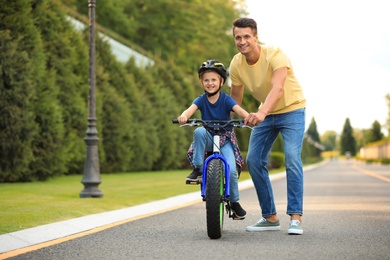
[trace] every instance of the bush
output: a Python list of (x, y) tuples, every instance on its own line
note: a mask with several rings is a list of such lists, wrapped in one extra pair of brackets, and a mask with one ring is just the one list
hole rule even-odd
[[(273, 169), (277, 169), (282, 167), (285, 165), (284, 154), (283, 152), (271, 152), (269, 157), (269, 161), (268, 162), (267, 167), (269, 170)], [(246, 162), (247, 151), (241, 151), (244, 161), (245, 162), (242, 169), (244, 171), (248, 171), (248, 168)]]
[(285, 165), (284, 153), (280, 152), (271, 152), (269, 159), (268, 165), (268, 169), (277, 169)]
[(375, 159), (367, 159), (357, 158), (360, 160), (367, 163), (368, 164), (378, 163), (384, 165), (388, 165), (390, 164), (390, 160), (389, 158)]

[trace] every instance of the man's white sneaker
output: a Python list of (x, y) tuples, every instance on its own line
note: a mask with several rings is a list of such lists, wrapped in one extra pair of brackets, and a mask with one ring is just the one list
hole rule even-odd
[(280, 227), (279, 220), (275, 221), (277, 222), (271, 222), (264, 218), (262, 218), (255, 224), (251, 226), (247, 226), (246, 229), (246, 231), (251, 231), (249, 232), (258, 231), (276, 231), (280, 230)]
[(288, 234), (293, 235), (299, 235), (303, 234), (303, 231), (300, 221), (296, 220), (291, 220), (289, 225)]

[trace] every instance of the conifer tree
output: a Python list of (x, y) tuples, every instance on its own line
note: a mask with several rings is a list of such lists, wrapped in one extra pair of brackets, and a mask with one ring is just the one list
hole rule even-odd
[(133, 84), (129, 78), (123, 65), (117, 61), (110, 51), (109, 45), (105, 42), (99, 39), (97, 42), (98, 67), (97, 74), (97, 96), (99, 107), (98, 111), (99, 135), (100, 140), (99, 145), (99, 152), (101, 167), (101, 172), (106, 173), (131, 171), (135, 168), (131, 163), (137, 153), (137, 149), (134, 149), (132, 141), (135, 139), (135, 128), (142, 128), (143, 126), (137, 125), (131, 109), (132, 105), (126, 98), (125, 91)]
[(348, 152), (353, 156), (357, 155), (356, 154), (356, 140), (354, 136), (353, 135), (353, 129), (350, 123), (350, 122), (349, 118), (347, 118), (343, 127), (343, 130), (340, 139), (340, 154), (343, 155), (347, 152)]
[(311, 146), (309, 146), (309, 152), (311, 157), (320, 157), (321, 151), (320, 146), (319, 146), (321, 142), (320, 139), (319, 134), (317, 130), (317, 126), (314, 117), (313, 117), (308, 128), (306, 132), (306, 138)]
[[(39, 128), (39, 134), (34, 139), (32, 145), (34, 152), (34, 162), (30, 165), (31, 173), (34, 177), (34, 179), (45, 180), (50, 177), (63, 174), (67, 171), (66, 156), (64, 145), (64, 133), (65, 131), (63, 123), (62, 110), (58, 100), (59, 88), (56, 84), (56, 77), (57, 73), (55, 69), (51, 67), (46, 67), (48, 59), (47, 53), (49, 56), (51, 52), (46, 52), (37, 65), (39, 71), (33, 76), (36, 81), (36, 98), (34, 104), (35, 120)], [(47, 0), (42, 1), (33, 1), (31, 14), (35, 22), (35, 25), (41, 36), (43, 31), (44, 36), (44, 40), (40, 46), (42, 52), (48, 43), (45, 38), (50, 32), (50, 25), (57, 14), (51, 7)]]
[(34, 26), (33, 20), (30, 16), (30, 9), (29, 1), (25, 0), (20, 0), (10, 1), (0, 0), (0, 70), (2, 74), (0, 81), (0, 163), (1, 167), (0, 172), (0, 181), (5, 182), (9, 182), (22, 180), (26, 181), (31, 180), (31, 174), (29, 168), (30, 164), (34, 161), (34, 151), (32, 147), (32, 142), (38, 133), (38, 129), (34, 115), (34, 103), (36, 96), (36, 86), (37, 82), (35, 78), (36, 74), (40, 74), (42, 51), (38, 32)]
[[(85, 156), (85, 143), (83, 139), (86, 135), (87, 121), (88, 67), (88, 51), (87, 46), (80, 33), (76, 32), (71, 24), (66, 18), (62, 9), (54, 1), (38, 0), (35, 15), (36, 25), (40, 30), (46, 56), (46, 66), (49, 73), (53, 73), (53, 86), (50, 91), (55, 93), (55, 98), (52, 102), (58, 106), (60, 110), (63, 135), (62, 140), (57, 140), (61, 145), (61, 156), (57, 157), (60, 163), (66, 165), (65, 174), (81, 173), (83, 169)], [(59, 131), (52, 128), (51, 131)]]
[(381, 131), (381, 124), (376, 120), (375, 120), (372, 125), (371, 130), (370, 128), (369, 133), (368, 142), (373, 142), (381, 140), (384, 136), (382, 132)]

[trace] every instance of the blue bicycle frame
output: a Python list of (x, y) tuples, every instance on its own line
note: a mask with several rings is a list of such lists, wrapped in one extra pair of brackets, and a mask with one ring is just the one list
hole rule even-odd
[[(223, 199), (225, 200), (229, 199), (230, 195), (230, 168), (229, 164), (224, 156), (220, 154), (220, 135), (212, 131), (210, 132), (213, 133), (213, 154), (207, 157), (204, 162), (202, 173), (202, 178), (201, 195), (204, 201), (207, 195), (206, 193), (207, 173), (208, 166), (211, 160), (216, 159), (222, 161), (224, 166), (224, 172), (225, 184), (224, 195)], [(207, 128), (207, 122), (200, 119), (189, 119), (186, 125), (195, 126), (199, 125), (196, 123), (200, 123)], [(244, 120), (231, 120), (226, 123), (226, 120), (224, 125), (222, 125), (222, 128), (229, 123), (239, 123), (239, 125), (233, 125), (239, 127), (245, 127), (243, 124)], [(172, 123), (178, 123), (178, 119), (173, 119)], [(219, 124), (218, 127), (221, 127)]]

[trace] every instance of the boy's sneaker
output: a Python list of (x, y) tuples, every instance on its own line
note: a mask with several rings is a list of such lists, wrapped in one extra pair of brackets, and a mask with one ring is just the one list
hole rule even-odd
[(275, 231), (280, 230), (280, 224), (278, 219), (276, 222), (271, 222), (266, 219), (267, 218), (262, 218), (255, 224), (251, 226), (247, 226), (246, 229), (246, 231)]
[(186, 177), (186, 184), (200, 184), (202, 181), (202, 174), (199, 169), (200, 168), (195, 168), (190, 175)]
[(241, 206), (238, 202), (232, 202), (231, 204), (230, 202), (232, 214), (232, 218), (235, 220), (241, 220), (245, 219), (246, 215), (246, 212)]
[(293, 235), (299, 235), (303, 234), (303, 230), (301, 224), (299, 220), (291, 220), (289, 225), (288, 234)]

